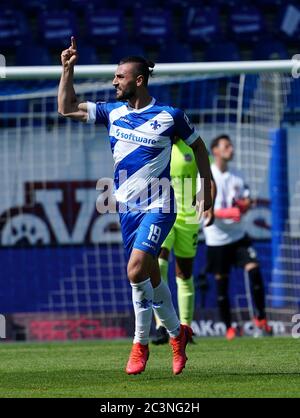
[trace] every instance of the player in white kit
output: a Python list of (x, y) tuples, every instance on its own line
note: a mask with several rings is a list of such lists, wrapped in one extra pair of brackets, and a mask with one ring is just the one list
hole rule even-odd
[(265, 306), (265, 294), (263, 281), (255, 250), (252, 246), (251, 241), (247, 235), (243, 216), (250, 208), (251, 204), (250, 193), (240, 173), (227, 167), (234, 155), (234, 149), (229, 135), (221, 134), (211, 142), (211, 151), (215, 160), (211, 167), (212, 172), (217, 188), (217, 193), (214, 207), (215, 223), (203, 230), (207, 247), (207, 271), (214, 274), (216, 281), (218, 306), (221, 318), (227, 327), (226, 337), (229, 341), (236, 336), (237, 330), (231, 325), (231, 315), (228, 291), (230, 268), (234, 266), (243, 268), (249, 276), (256, 311), (256, 315), (253, 319), (255, 325), (268, 335), (273, 332), (266, 319)]

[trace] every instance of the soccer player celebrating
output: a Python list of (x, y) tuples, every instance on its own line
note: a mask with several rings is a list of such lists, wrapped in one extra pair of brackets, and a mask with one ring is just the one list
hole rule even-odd
[(104, 124), (107, 128), (114, 160), (114, 173), (115, 196), (118, 204), (123, 241), (128, 258), (127, 273), (132, 289), (132, 295), (135, 317), (135, 334), (132, 348), (126, 368), (127, 374), (136, 374), (144, 372), (149, 355), (148, 344), (153, 308), (169, 333), (173, 354), (173, 373), (178, 374), (182, 372), (187, 360), (185, 350), (192, 333), (191, 328), (186, 325), (181, 325), (174, 308), (168, 286), (161, 280), (157, 258), (162, 243), (172, 227), (176, 217), (174, 202), (174, 193), (171, 187), (162, 187), (152, 191), (152, 185), (163, 179), (170, 179), (170, 167), (171, 141), (174, 136), (179, 136), (193, 149), (200, 175), (204, 180), (204, 210), (211, 208), (211, 177), (208, 156), (204, 143), (191, 125), (185, 114), (180, 110), (158, 102), (149, 95), (147, 86), (154, 64), (141, 57), (129, 57), (122, 59), (117, 67), (112, 83), (116, 90), (117, 102), (79, 103), (76, 97), (73, 85), (73, 73), (78, 57), (75, 40), (72, 36), (70, 47), (61, 53), (62, 72), (58, 93), (58, 110), (63, 116), (89, 123)]
[[(193, 266), (193, 261), (196, 254), (200, 224), (193, 201), (197, 191), (197, 183), (198, 169), (192, 149), (181, 139), (175, 137), (171, 155), (171, 167), (170, 172), (177, 205), (177, 218), (169, 234), (163, 243), (158, 260), (162, 279), (168, 284), (168, 279), (169, 253), (173, 247), (176, 260), (176, 273), (177, 295), (180, 323), (190, 326), (194, 315), (194, 300), (195, 296), (194, 279), (192, 274)], [(156, 326), (156, 335), (152, 342), (157, 345), (164, 344), (169, 341), (169, 335), (157, 316), (155, 314)], [(213, 223), (213, 214), (211, 210), (207, 215), (211, 217), (205, 221), (207, 226)], [(212, 190), (214, 190), (214, 183), (212, 183)]]
[(230, 307), (228, 293), (228, 278), (231, 266), (235, 265), (244, 269), (249, 276), (255, 305), (257, 312), (257, 316), (253, 318), (255, 325), (266, 334), (272, 334), (272, 329), (268, 324), (266, 319), (264, 286), (256, 254), (246, 233), (243, 217), (251, 205), (249, 191), (239, 173), (228, 168), (228, 162), (232, 160), (234, 153), (233, 146), (229, 136), (221, 134), (211, 142), (211, 149), (214, 159), (211, 169), (217, 188), (217, 192), (214, 209), (215, 219), (214, 224), (204, 229), (205, 238), (207, 247), (207, 271), (215, 275), (217, 287), (218, 306), (221, 318), (227, 327), (226, 337), (229, 341), (236, 336), (237, 330), (232, 327)]

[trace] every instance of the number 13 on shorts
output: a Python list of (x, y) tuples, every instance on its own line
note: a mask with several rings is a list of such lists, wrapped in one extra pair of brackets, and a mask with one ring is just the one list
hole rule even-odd
[(161, 232), (161, 228), (158, 226), (154, 224), (151, 224), (150, 227), (150, 231), (148, 236), (147, 239), (157, 244), (160, 238)]

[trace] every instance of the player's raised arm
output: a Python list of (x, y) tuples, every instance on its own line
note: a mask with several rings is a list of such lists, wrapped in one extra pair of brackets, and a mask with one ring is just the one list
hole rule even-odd
[(61, 52), (62, 73), (59, 85), (58, 94), (58, 111), (62, 116), (69, 117), (76, 120), (85, 122), (88, 120), (87, 103), (79, 103), (76, 96), (73, 84), (73, 80), (74, 66), (78, 59), (78, 55), (76, 42), (74, 37), (71, 37), (71, 44), (69, 48)]

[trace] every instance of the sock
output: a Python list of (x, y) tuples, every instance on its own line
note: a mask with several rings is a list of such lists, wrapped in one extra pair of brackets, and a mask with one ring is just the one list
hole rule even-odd
[(131, 283), (132, 289), (132, 299), (134, 308), (135, 316), (135, 332), (133, 344), (138, 342), (144, 345), (148, 344), (152, 317), (153, 290), (150, 278), (140, 283)]
[(169, 262), (167, 260), (160, 258), (158, 258), (159, 267), (160, 271), (161, 277), (167, 284), (168, 282), (168, 272)]
[(265, 309), (265, 296), (263, 280), (261, 274), (260, 269), (261, 268), (257, 267), (248, 272), (249, 278), (251, 285), (253, 296), (254, 301), (258, 314), (257, 316), (259, 320), (264, 319), (266, 318)]
[[(161, 278), (167, 285), (168, 283), (168, 268), (169, 264), (167, 260), (160, 258), (158, 258), (159, 267), (161, 276)], [(154, 315), (156, 324), (156, 329), (157, 329), (163, 325), (161, 321), (156, 313), (155, 309), (154, 311)]]
[(224, 277), (216, 280), (217, 288), (217, 298), (220, 316), (222, 321), (225, 323), (227, 329), (231, 327), (231, 316), (229, 299), (228, 294), (228, 277)]
[(190, 326), (193, 319), (194, 311), (194, 303), (195, 295), (194, 280), (192, 275), (189, 279), (183, 279), (179, 277), (176, 277), (177, 287), (177, 292), (179, 312), (180, 322)]
[(153, 289), (153, 308), (155, 312), (159, 318), (162, 324), (167, 330), (170, 336), (170, 337), (174, 338), (178, 336), (180, 331), (180, 322), (177, 315), (173, 305), (171, 293), (167, 284), (162, 280), (156, 288)]

